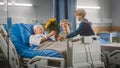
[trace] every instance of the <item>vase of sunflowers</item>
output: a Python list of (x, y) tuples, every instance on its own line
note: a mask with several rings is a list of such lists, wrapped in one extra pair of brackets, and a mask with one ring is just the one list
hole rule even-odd
[(56, 19), (57, 18), (50, 18), (45, 25), (45, 29), (49, 32), (53, 31), (54, 29), (57, 33), (55, 36), (55, 41), (57, 39), (59, 31), (59, 24)]

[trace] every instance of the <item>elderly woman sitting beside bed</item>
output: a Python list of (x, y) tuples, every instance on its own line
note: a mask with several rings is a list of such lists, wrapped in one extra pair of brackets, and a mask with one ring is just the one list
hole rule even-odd
[[(59, 36), (65, 36), (71, 33), (70, 27), (71, 27), (70, 23), (67, 19), (63, 19), (62, 21), (61, 19), (60, 26), (62, 27), (63, 31), (59, 33)], [(61, 39), (63, 40), (59, 40), (62, 41), (67, 41), (67, 39)]]
[(29, 39), (30, 46), (34, 45), (38, 46), (37, 50), (41, 50), (45, 49), (50, 50), (55, 50), (60, 53), (63, 57), (65, 57), (66, 49), (67, 51), (66, 45), (68, 44), (60, 42), (56, 42), (52, 41), (53, 42), (49, 41), (49, 39), (50, 37), (56, 34), (56, 32), (55, 31), (51, 31), (49, 34), (45, 34), (44, 31), (43, 27), (41, 26), (43, 25), (34, 25), (33, 29), (34, 31), (34, 35), (31, 35)]

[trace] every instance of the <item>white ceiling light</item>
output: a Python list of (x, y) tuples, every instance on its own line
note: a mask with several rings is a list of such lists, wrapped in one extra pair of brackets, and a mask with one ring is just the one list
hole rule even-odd
[(12, 5), (16, 4), (15, 3), (15, 0), (11, 0)]
[(100, 9), (100, 7), (98, 6), (77, 6), (77, 8), (81, 8), (90, 9)]
[(4, 5), (4, 3), (2, 2), (0, 2), (0, 5)]
[[(8, 3), (8, 5), (12, 5), (19, 6), (32, 6), (32, 4), (31, 4), (19, 3), (11, 4), (13, 3)], [(4, 3), (2, 2), (0, 2), (0, 5), (4, 5)]]
[(19, 3), (15, 3), (16, 6), (32, 6), (32, 4), (27, 4)]

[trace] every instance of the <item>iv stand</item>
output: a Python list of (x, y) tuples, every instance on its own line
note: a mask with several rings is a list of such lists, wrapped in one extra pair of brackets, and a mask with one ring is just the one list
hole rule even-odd
[(7, 65), (8, 63), (8, 68), (10, 67), (9, 62), (10, 64), (10, 60), (9, 56), (10, 58), (9, 52), (9, 48), (10, 40), (9, 39), (10, 35), (10, 31), (12, 24), (12, 22), (11, 17), (8, 17), (8, 0), (5, 0), (4, 3), (4, 8), (6, 12), (6, 17), (7, 15), (6, 19), (7, 17), (7, 33), (6, 38), (7, 48), (7, 52), (8, 56), (7, 54), (8, 58), (7, 56), (8, 61)]

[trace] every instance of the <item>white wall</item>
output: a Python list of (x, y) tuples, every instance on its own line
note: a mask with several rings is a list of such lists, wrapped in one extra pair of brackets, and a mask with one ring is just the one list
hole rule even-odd
[[(14, 7), (10, 6), (9, 9), (9, 17), (10, 15), (13, 19), (13, 23), (23, 22), (26, 23), (30, 23), (34, 20), (37, 19), (37, 20), (45, 22), (47, 19), (53, 16), (53, 7), (52, 9), (53, 4), (53, 0), (15, 0), (16, 2), (21, 3), (31, 3), (34, 5), (31, 7), (16, 7), (18, 6)], [(119, 20), (120, 16), (120, 7), (115, 7), (118, 6), (120, 6), (119, 4), (120, 2), (120, 0), (94, 0), (88, 1), (90, 0), (78, 0), (77, 4), (82, 5), (84, 5), (88, 6), (86, 5), (95, 6), (99, 6), (102, 8), (98, 10), (85, 9), (87, 10), (87, 17), (92, 23), (93, 21), (93, 25), (98, 26), (111, 26), (111, 21), (112, 23), (111, 16), (113, 20), (113, 21), (112, 25), (113, 23), (113, 27), (114, 26), (120, 25), (119, 23), (120, 19)], [(6, 13), (4, 9), (4, 6), (0, 6), (0, 24), (2, 23), (6, 23), (5, 21)], [(0, 2), (2, 2), (5, 0), (0, 0)], [(112, 2), (112, 6), (111, 8), (111, 4)], [(112, 16), (111, 14), (112, 12)]]
[(76, 0), (78, 1), (77, 4), (81, 6), (100, 6), (100, 9), (86, 9), (87, 13), (87, 16), (86, 17), (92, 22), (94, 26), (111, 26), (112, 22), (111, 15), (111, 6), (110, 8), (111, 4), (110, 0)]
[[(18, 3), (30, 3), (34, 5), (31, 7), (25, 7), (13, 6), (9, 6), (8, 13), (9, 11), (9, 16), (12, 17), (13, 21), (13, 23), (21, 23), (19, 22), (27, 23), (31, 23), (35, 20), (37, 19), (38, 20), (45, 23), (45, 21), (49, 18), (53, 16), (53, 0), (14, 0)], [(6, 13), (4, 9), (4, 6), (0, 6), (0, 24), (3, 23), (7, 23), (5, 22), (6, 18), (5, 20), (6, 16)], [(2, 2), (1, 0), (0, 2)]]
[(112, 6), (112, 17), (113, 21), (112, 25), (115, 26), (120, 26), (120, 0), (111, 0)]

